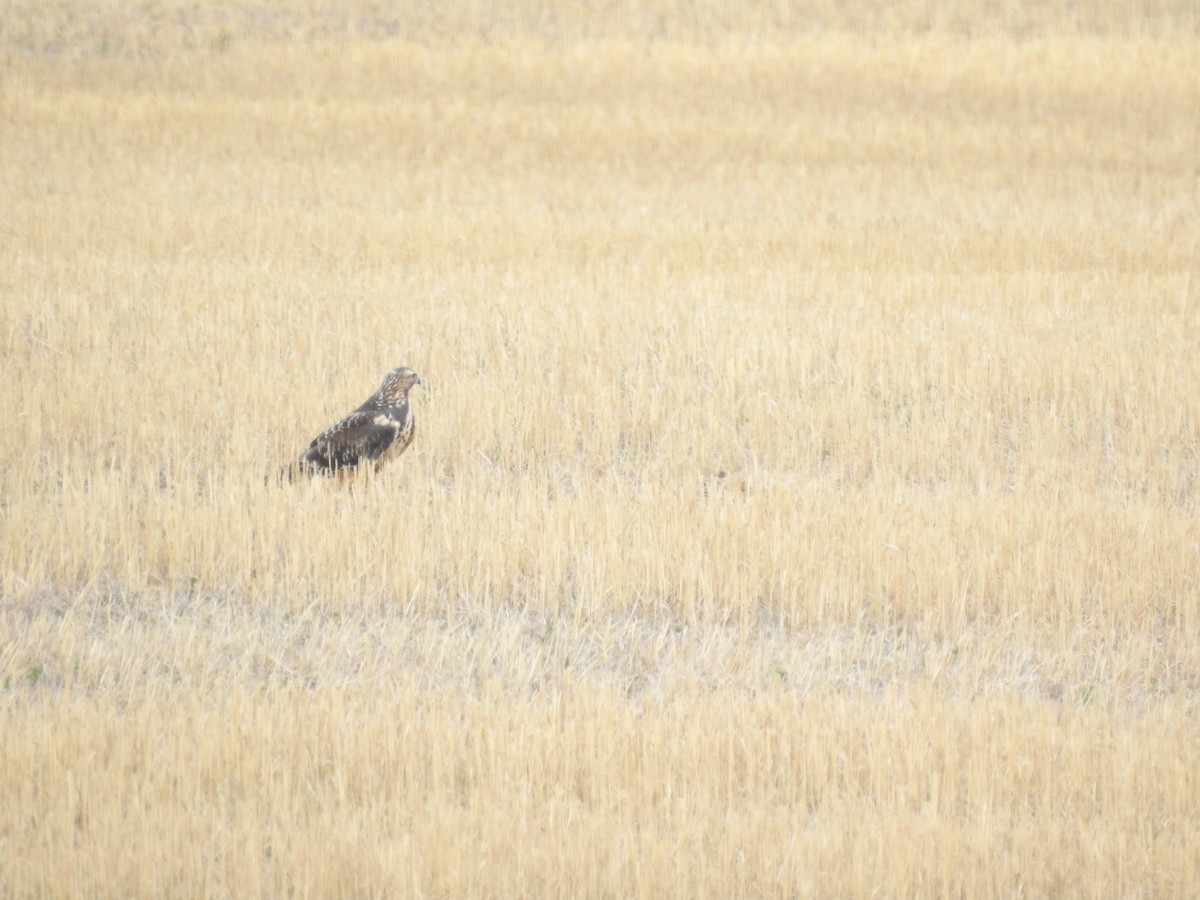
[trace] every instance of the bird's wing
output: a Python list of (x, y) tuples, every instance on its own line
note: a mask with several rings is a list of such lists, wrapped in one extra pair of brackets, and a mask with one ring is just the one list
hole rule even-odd
[(394, 441), (399, 431), (400, 420), (380, 412), (360, 411), (349, 415), (316, 438), (301, 457), (301, 462), (308, 465), (330, 470), (352, 467), (365, 461), (378, 459)]

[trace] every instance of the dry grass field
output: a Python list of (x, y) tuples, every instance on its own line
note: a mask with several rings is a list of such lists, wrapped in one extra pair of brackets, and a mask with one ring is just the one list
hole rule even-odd
[[(392, 15), (369, 3), (0, 2), (0, 897), (1194, 896), (1200, 885), (1200, 33), (1192, 4), (1067, 4), (629, 4), (416, 4)], [(421, 372), (415, 445), (381, 474), (348, 484), (263, 482), (399, 364)]]

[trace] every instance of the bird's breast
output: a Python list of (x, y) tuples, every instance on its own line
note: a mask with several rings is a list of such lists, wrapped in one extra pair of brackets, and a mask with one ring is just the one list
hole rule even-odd
[(410, 410), (404, 409), (400, 414), (389, 416), (379, 415), (375, 420), (376, 424), (387, 426), (394, 429), (394, 437), (388, 446), (378, 459), (376, 464), (380, 465), (402, 454), (407, 448), (411, 442), (414, 434), (415, 426), (414, 418)]

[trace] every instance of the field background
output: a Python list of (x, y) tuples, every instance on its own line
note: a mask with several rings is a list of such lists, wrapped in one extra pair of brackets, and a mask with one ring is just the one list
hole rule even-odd
[[(1193, 3), (605, 4), (345, 3), (2, 2), (0, 12), (0, 896), (1189, 896), (1200, 886), (1200, 40)], [(421, 372), (415, 445), (388, 469), (355, 485), (266, 486), (263, 479), (401, 364)]]

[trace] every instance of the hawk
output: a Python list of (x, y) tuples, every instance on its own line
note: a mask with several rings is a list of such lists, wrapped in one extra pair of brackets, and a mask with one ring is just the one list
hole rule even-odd
[(422, 383), (418, 374), (410, 368), (401, 367), (389, 371), (378, 390), (360, 406), (320, 434), (298, 458), (281, 472), (281, 477), (291, 481), (298, 475), (315, 475), (330, 476), (352, 471), (373, 462), (376, 472), (385, 463), (403, 453), (414, 439), (415, 422), (408, 397), (411, 388)]

